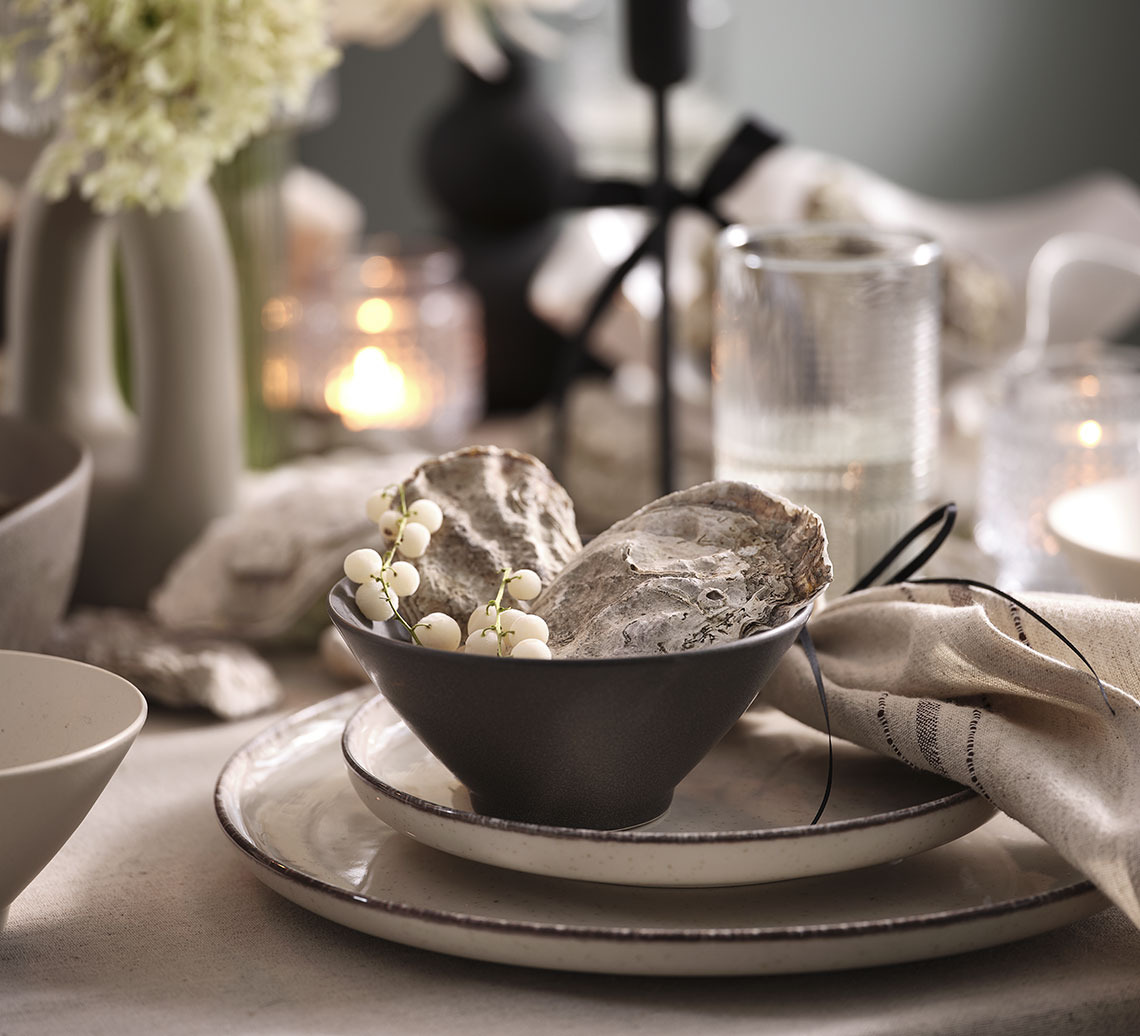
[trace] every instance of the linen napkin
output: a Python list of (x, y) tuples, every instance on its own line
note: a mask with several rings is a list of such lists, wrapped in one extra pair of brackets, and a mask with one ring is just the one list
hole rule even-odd
[[(1025, 594), (1022, 602), (1053, 624), (1082, 652), (1103, 682), (1107, 704), (1094, 677), (1064, 643), (1018, 605), (980, 588), (903, 582), (847, 594), (823, 609), (809, 624), (823, 676), (833, 734), (947, 777), (972, 789), (1038, 834), (1084, 873), (1140, 927), (1140, 700), (1140, 605), (1065, 594)], [(759, 700), (823, 730), (822, 708), (807, 656), (797, 642), (763, 690)]]

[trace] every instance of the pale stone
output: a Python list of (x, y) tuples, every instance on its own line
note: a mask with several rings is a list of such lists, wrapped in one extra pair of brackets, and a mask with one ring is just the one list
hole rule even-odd
[(151, 612), (168, 628), (213, 633), (250, 641), (279, 640), (293, 635), (312, 640), (327, 621), (324, 600), (331, 586), (343, 575), (344, 556), (361, 546), (384, 550), (384, 538), (365, 514), (365, 502), (372, 491), (397, 482), (422, 459), (422, 455), (381, 456), (361, 451), (342, 455), (310, 459), (252, 478), (245, 488), (245, 498), (235, 512), (215, 521), (174, 565), (151, 600)]
[(79, 611), (56, 629), (48, 653), (80, 660), (118, 674), (135, 685), (151, 701), (175, 708), (202, 707), (223, 718), (234, 719), (264, 711), (278, 703), (283, 695), (273, 669), (249, 648), (230, 641), (176, 634), (159, 626), (144, 613), (115, 609), (88, 609)]

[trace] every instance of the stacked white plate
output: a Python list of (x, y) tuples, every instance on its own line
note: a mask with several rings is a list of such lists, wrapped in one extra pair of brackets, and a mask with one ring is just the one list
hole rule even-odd
[(531, 966), (611, 973), (689, 975), (761, 974), (850, 968), (936, 957), (1003, 943), (1058, 927), (1108, 905), (1093, 886), (1040, 839), (956, 784), (836, 741), (834, 789), (821, 823), (810, 825), (827, 777), (827, 738), (774, 711), (754, 708), (678, 788), (670, 811), (653, 823), (630, 831), (603, 832), (532, 825), (475, 815), (464, 789), (407, 728), (382, 697), (352, 691), (284, 719), (247, 744), (227, 764), (217, 781), (216, 806), (224, 831), (261, 880), (288, 899), (326, 918), (386, 939), (466, 957)]

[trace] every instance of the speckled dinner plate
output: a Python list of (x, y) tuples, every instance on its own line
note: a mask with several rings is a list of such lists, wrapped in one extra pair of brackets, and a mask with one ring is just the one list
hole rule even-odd
[(469, 859), (531, 873), (629, 885), (710, 886), (773, 881), (852, 869), (916, 854), (959, 837), (989, 819), (994, 811), (984, 800), (957, 784), (844, 742), (836, 742), (833, 791), (821, 823), (810, 827), (827, 779), (827, 737), (772, 709), (751, 710), (678, 787), (670, 811), (653, 823), (625, 831), (599, 831), (532, 825), (473, 813), (467, 791), (408, 728), (382, 696), (363, 703), (347, 723), (342, 746), (353, 784), (365, 805), (385, 823), (423, 843)]
[(364, 699), (353, 691), (278, 722), (235, 754), (222, 771), (216, 789), (216, 811), (233, 847), (267, 886), (314, 913), (366, 933), (439, 952), (503, 963), (616, 974), (707, 975), (783, 973), (867, 966), (947, 955), (1024, 938), (1086, 916), (1107, 904), (1096, 890), (1041, 840), (1003, 816), (952, 843), (897, 862), (834, 875), (726, 888), (635, 888), (517, 873), (438, 852), (383, 825), (362, 805), (345, 774), (339, 743), (346, 721)]

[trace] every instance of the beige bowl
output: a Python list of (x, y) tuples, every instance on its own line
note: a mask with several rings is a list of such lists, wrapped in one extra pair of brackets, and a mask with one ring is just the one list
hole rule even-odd
[(139, 691), (126, 680), (98, 668), (70, 660), (14, 651), (0, 651), (0, 928), (6, 919), (9, 905), (51, 859), (79, 825), (122, 760), (146, 719), (147, 705)]
[(91, 458), (81, 446), (56, 431), (13, 417), (0, 416), (0, 631), (0, 648), (33, 651), (42, 649), (52, 629), (66, 607), (75, 582), (91, 478)]
[(1091, 593), (1103, 597), (1140, 602), (1140, 477), (1129, 477), (1104, 481), (1068, 491), (1054, 500), (1047, 510), (1047, 521), (1073, 571)]

